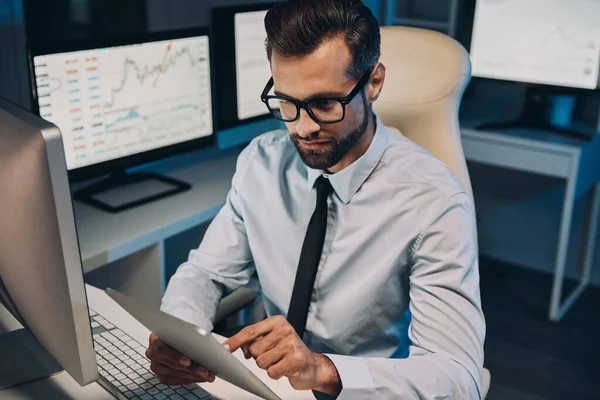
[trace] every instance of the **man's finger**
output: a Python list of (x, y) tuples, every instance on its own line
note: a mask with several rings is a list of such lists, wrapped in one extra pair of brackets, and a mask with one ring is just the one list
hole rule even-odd
[(151, 333), (149, 339), (149, 344), (150, 346), (159, 338), (153, 333)]
[(165, 365), (172, 369), (183, 372), (187, 372), (191, 374), (202, 373), (208, 373), (209, 371), (205, 368), (199, 365), (192, 361), (190, 363), (187, 367), (182, 365), (178, 362), (174, 362), (170, 359), (166, 358), (163, 358), (159, 356), (152, 360)]
[(229, 345), (230, 351), (234, 352), (242, 346), (251, 344), (256, 339), (269, 333), (278, 325), (286, 322), (284, 317), (276, 316), (246, 327), (237, 334), (226, 340), (224, 344)]
[(174, 370), (190, 374), (194, 376), (201, 376), (210, 374), (210, 371), (203, 367), (193, 362), (189, 366), (185, 367), (178, 363), (175, 363), (170, 360), (166, 359), (158, 359), (157, 362), (162, 364)]
[(284, 357), (286, 353), (285, 349), (281, 347), (276, 347), (260, 355), (256, 359), (256, 363), (260, 368), (264, 370), (268, 370), (272, 366), (280, 362)]
[(250, 356), (256, 359), (260, 355), (274, 348), (280, 342), (280, 338), (276, 331), (273, 331), (267, 335), (263, 337), (259, 338), (249, 345), (246, 350)]
[(161, 359), (168, 360), (172, 363), (177, 364), (183, 367), (189, 367), (191, 364), (191, 360), (170, 347), (157, 338), (153, 340), (151, 338), (151, 347), (152, 351), (157, 357)]
[(150, 366), (150, 370), (158, 376), (165, 377), (177, 378), (189, 380), (196, 382), (201, 382), (210, 381), (211, 377), (214, 377), (214, 375), (202, 367), (202, 372), (184, 372), (175, 370), (166, 365), (158, 363), (153, 362)]
[(266, 369), (268, 370), (267, 371), (268, 376), (272, 379), (277, 380), (285, 376), (287, 372), (288, 368), (286, 365), (285, 359), (282, 359), (282, 360)]
[(251, 356), (249, 349), (249, 345), (245, 344), (246, 345), (242, 345), (241, 348), (246, 359), (248, 359), (252, 358), (252, 354)]
[(155, 375), (159, 378), (175, 378), (197, 382), (201, 381), (200, 377), (180, 372), (174, 371), (168, 367), (161, 364), (152, 363), (150, 366), (150, 371), (154, 372)]
[(162, 364), (158, 362), (152, 362), (150, 366), (150, 370), (156, 374), (157, 376), (161, 376), (178, 377), (178, 378), (192, 380), (196, 382), (202, 380), (205, 375), (189, 373), (184, 371), (178, 371), (173, 369), (166, 365)]
[[(182, 363), (183, 362), (175, 362), (168, 358), (163, 357), (151, 347), (146, 350), (145, 354), (148, 359), (152, 361), (162, 363), (175, 370), (182, 371), (186, 372), (194, 370), (194, 365), (191, 361)], [(189, 364), (186, 366), (183, 364)]]

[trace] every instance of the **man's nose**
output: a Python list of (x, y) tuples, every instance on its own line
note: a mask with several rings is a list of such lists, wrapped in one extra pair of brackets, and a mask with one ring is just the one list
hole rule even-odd
[(296, 122), (296, 131), (298, 135), (304, 138), (309, 138), (313, 134), (320, 130), (320, 125), (312, 119), (305, 109), (301, 109), (299, 118)]

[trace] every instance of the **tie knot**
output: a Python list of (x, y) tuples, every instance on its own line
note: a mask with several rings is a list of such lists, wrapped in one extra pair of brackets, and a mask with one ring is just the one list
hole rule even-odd
[(326, 197), (333, 192), (333, 188), (329, 180), (322, 175), (317, 179), (317, 180), (315, 184), (316, 186), (317, 193), (317, 197), (320, 198)]

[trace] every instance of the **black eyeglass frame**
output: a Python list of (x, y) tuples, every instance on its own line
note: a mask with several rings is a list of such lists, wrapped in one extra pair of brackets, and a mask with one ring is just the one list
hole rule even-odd
[[(349, 94), (343, 97), (315, 97), (304, 101), (281, 95), (268, 95), (268, 92), (273, 88), (274, 84), (273, 76), (271, 77), (263, 91), (261, 99), (266, 106), (273, 117), (284, 122), (294, 122), (298, 120), (300, 116), (300, 110), (304, 109), (315, 122), (325, 124), (332, 124), (341, 122), (345, 118), (346, 110), (346, 105), (350, 103), (362, 89), (366, 86), (370, 79), (372, 73), (369, 69), (361, 78)], [(331, 121), (322, 121), (314, 114), (309, 105), (317, 101), (338, 101), (342, 106), (342, 115), (339, 120)], [(291, 119), (286, 119), (282, 117), (278, 117), (271, 109), (268, 104), (269, 99), (281, 99), (293, 103), (296, 107), (297, 112), (295, 118)]]

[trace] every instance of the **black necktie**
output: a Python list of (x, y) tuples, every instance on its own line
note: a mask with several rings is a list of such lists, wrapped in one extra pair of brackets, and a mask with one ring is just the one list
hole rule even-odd
[(313, 287), (321, 256), (325, 237), (327, 221), (327, 199), (333, 188), (328, 180), (321, 175), (315, 183), (317, 191), (317, 198), (316, 207), (309, 223), (301, 252), (294, 286), (287, 318), (298, 334), (302, 339), (304, 333)]

